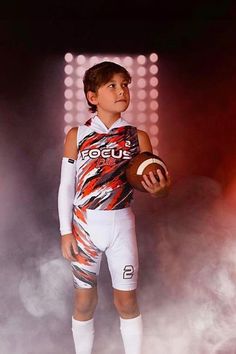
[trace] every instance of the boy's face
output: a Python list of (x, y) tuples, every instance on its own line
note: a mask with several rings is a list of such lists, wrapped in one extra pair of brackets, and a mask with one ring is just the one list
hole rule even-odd
[(114, 74), (110, 81), (103, 85), (99, 87), (97, 93), (89, 93), (89, 98), (92, 104), (96, 104), (98, 113), (104, 113), (119, 114), (127, 109), (129, 105), (130, 99), (130, 95), (128, 86), (129, 82), (122, 74)]

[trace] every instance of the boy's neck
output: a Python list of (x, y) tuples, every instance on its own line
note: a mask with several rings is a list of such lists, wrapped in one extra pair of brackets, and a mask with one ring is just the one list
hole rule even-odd
[(104, 124), (108, 129), (120, 118), (120, 114), (114, 115), (106, 115), (97, 113), (97, 115), (99, 118)]

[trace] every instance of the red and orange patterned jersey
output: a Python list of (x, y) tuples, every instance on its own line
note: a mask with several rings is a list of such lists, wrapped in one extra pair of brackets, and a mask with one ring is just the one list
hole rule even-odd
[(74, 205), (82, 210), (89, 209), (100, 209), (104, 210), (121, 209), (129, 206), (132, 198), (133, 190), (126, 180), (125, 173), (125, 169), (130, 159), (138, 154), (140, 150), (138, 141), (137, 128), (127, 123), (124, 119), (120, 118), (108, 129), (99, 118), (95, 116), (78, 128), (77, 142), (78, 150), (78, 158), (76, 164), (76, 192), (74, 200)]

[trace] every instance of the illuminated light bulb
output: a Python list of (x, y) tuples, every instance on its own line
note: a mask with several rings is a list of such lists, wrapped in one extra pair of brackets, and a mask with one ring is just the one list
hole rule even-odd
[(140, 111), (145, 111), (146, 109), (146, 103), (144, 101), (140, 101), (137, 105), (137, 109)]
[(157, 101), (151, 101), (150, 105), (150, 109), (154, 111), (157, 110), (159, 105), (158, 105)]
[(76, 81), (76, 86), (79, 88), (83, 88), (83, 82), (82, 78), (78, 78)]
[(137, 97), (142, 100), (146, 98), (147, 94), (145, 90), (141, 89), (143, 90), (138, 90)]
[(151, 53), (149, 57), (150, 61), (154, 63), (158, 61), (158, 55), (155, 53)]
[(64, 93), (65, 98), (67, 99), (71, 99), (73, 96), (73, 91), (70, 89), (66, 89)]
[(81, 111), (85, 110), (85, 103), (81, 101), (80, 101), (76, 103), (76, 107), (77, 111)]
[(73, 66), (69, 64), (67, 64), (64, 69), (65, 73), (68, 75), (72, 74), (73, 70)]
[(157, 76), (156, 78), (155, 76), (151, 78), (150, 81), (150, 85), (154, 87), (158, 85), (158, 81)]
[(151, 65), (149, 70), (151, 74), (153, 74), (154, 75), (158, 73), (158, 69), (157, 65)]
[(159, 141), (157, 137), (152, 137), (150, 138), (151, 142), (151, 143), (153, 147), (157, 147)]
[(141, 123), (143, 123), (147, 121), (147, 117), (145, 113), (139, 113), (137, 116), (137, 120)]
[(64, 117), (65, 122), (70, 123), (71, 123), (73, 119), (73, 115), (70, 113), (66, 113)]
[(83, 77), (85, 72), (85, 68), (83, 66), (79, 66), (76, 68), (76, 72), (77, 76), (82, 77)]
[(121, 59), (119, 57), (115, 57), (111, 60), (114, 62), (118, 64), (122, 63), (121, 62)]
[(143, 55), (139, 55), (137, 58), (137, 63), (141, 65), (144, 65), (146, 62), (146, 57)]
[(66, 101), (64, 105), (65, 110), (69, 111), (73, 109), (73, 103), (70, 101)]
[(157, 113), (154, 112), (150, 114), (150, 121), (153, 123), (157, 123), (157, 122), (159, 118)]
[(77, 64), (82, 65), (86, 62), (86, 57), (83, 55), (78, 55), (76, 59), (77, 63)]
[(157, 135), (159, 130), (157, 126), (158, 125), (153, 125), (148, 129), (150, 130), (150, 134), (153, 135)]
[(137, 73), (139, 76), (145, 76), (146, 72), (146, 68), (142, 66), (140, 66), (139, 68), (138, 66)]
[(78, 113), (76, 116), (76, 121), (80, 123), (83, 123), (85, 121), (85, 117), (84, 113)]
[(146, 131), (146, 126), (143, 124), (139, 124), (138, 127), (138, 129), (145, 131)]
[(67, 134), (68, 132), (72, 127), (71, 125), (66, 125), (64, 129), (64, 133)]
[(137, 82), (137, 86), (141, 88), (147, 87), (146, 86), (147, 82), (146, 81), (144, 78), (140, 78)]
[(76, 98), (80, 100), (85, 99), (85, 95), (83, 89), (80, 89), (76, 91)]
[(124, 58), (123, 61), (124, 65), (127, 66), (131, 66), (133, 63), (133, 59), (130, 57), (128, 56)]
[(68, 63), (70, 63), (73, 59), (73, 55), (70, 53), (66, 53), (64, 57), (65, 61)]
[(89, 63), (91, 67), (92, 66), (98, 63), (99, 62), (99, 58), (97, 56), (93, 56), (89, 59)]
[[(131, 66), (130, 68), (129, 66), (128, 71), (131, 77), (133, 76), (133, 72), (134, 72)], [(132, 86), (132, 81), (131, 84)]]
[(64, 81), (65, 85), (68, 87), (72, 86), (73, 84), (73, 79), (70, 77), (66, 77)]
[(131, 113), (127, 112), (129, 113), (125, 113), (125, 120), (130, 121), (132, 121), (133, 118)]
[(156, 89), (152, 89), (150, 92), (150, 96), (152, 99), (156, 99), (158, 96), (158, 91)]

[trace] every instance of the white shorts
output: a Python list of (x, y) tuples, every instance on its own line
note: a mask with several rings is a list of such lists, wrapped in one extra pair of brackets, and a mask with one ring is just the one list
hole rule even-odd
[(136, 289), (137, 285), (138, 267), (138, 254), (135, 229), (135, 217), (130, 207), (117, 210), (94, 210), (88, 209), (84, 211), (74, 206), (73, 215), (73, 233), (77, 241), (78, 249), (79, 253), (76, 257), (77, 261), (71, 263), (73, 272), (74, 286), (77, 288), (91, 288), (97, 286), (97, 277), (99, 273), (101, 260), (103, 252), (105, 252), (112, 281), (113, 288), (127, 291)]

